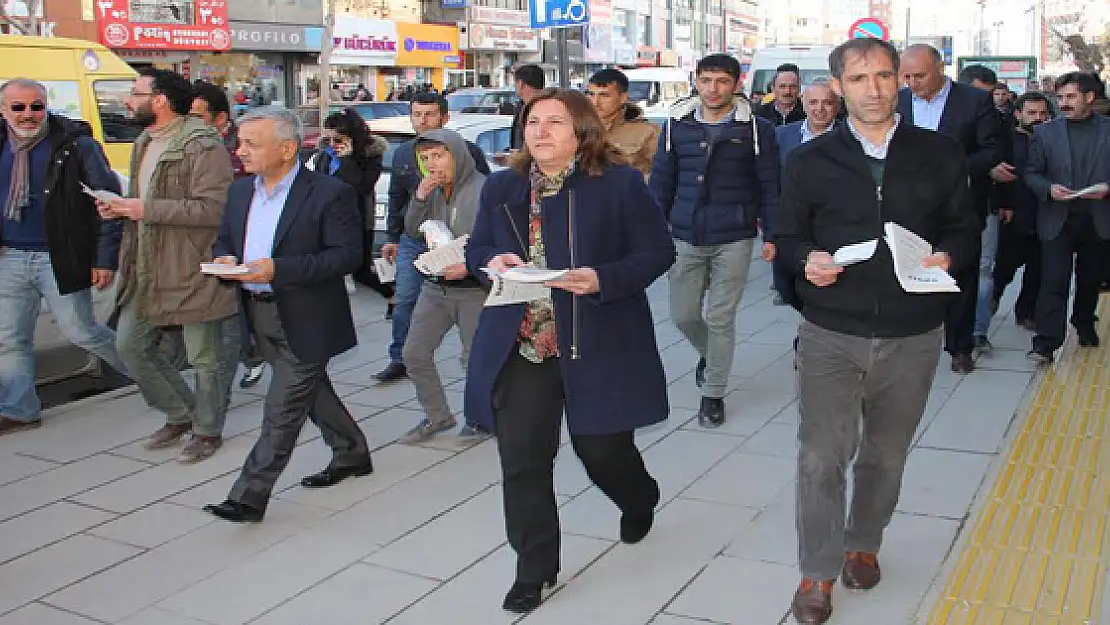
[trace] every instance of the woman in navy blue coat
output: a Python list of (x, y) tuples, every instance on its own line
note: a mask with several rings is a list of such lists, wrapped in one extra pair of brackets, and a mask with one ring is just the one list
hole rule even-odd
[(484, 308), (471, 350), (466, 389), (466, 418), (496, 433), (504, 478), (504, 502), (508, 540), (518, 555), (516, 580), (505, 599), (505, 610), (528, 613), (541, 603), (544, 589), (554, 585), (559, 569), (560, 536), (552, 472), (565, 408), (572, 445), (591, 479), (621, 509), (621, 539), (628, 543), (639, 542), (650, 530), (660, 494), (634, 443), (634, 429), (666, 420), (669, 410), (665, 380), (645, 289), (672, 265), (676, 253), (662, 211), (652, 198), (639, 171), (616, 162), (606, 147), (603, 124), (584, 95), (570, 90), (545, 90), (524, 108), (525, 146), (510, 168), (489, 176), (482, 193), (480, 210), (466, 250), (467, 264), (474, 276), (525, 264), (570, 271), (550, 286), (550, 296), (524, 304)]

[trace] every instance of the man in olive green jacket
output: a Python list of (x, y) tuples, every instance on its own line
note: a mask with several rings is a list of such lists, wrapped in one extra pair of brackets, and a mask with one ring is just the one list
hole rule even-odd
[[(164, 70), (143, 70), (126, 103), (136, 121), (147, 127), (135, 143), (130, 172), (129, 199), (100, 205), (103, 217), (126, 219), (121, 250), (117, 348), (149, 405), (165, 414), (168, 422), (145, 442), (148, 450), (176, 446), (190, 430), (193, 435), (178, 458), (181, 463), (194, 463), (211, 457), (220, 446), (239, 347), (237, 291), (228, 283), (200, 273), (200, 263), (211, 261), (211, 250), (219, 228), (233, 172), (231, 162), (219, 135), (197, 118), (187, 117), (193, 98), (190, 82), (178, 74)], [(164, 329), (170, 326), (181, 326), (188, 360), (196, 371), (195, 394), (157, 346)]]

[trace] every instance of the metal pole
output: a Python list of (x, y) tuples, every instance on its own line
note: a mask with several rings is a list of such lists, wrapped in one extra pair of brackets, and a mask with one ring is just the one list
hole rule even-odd
[(567, 28), (556, 28), (555, 31), (556, 40), (558, 81), (561, 88), (569, 88), (570, 82), (569, 51)]
[(906, 13), (905, 42), (905, 46), (908, 47), (910, 44), (911, 30), (911, 8), (907, 6)]
[(336, 5), (336, 0), (328, 0), (320, 60), (320, 83), (319, 90), (320, 128), (322, 132), (324, 121), (328, 115), (331, 93), (330, 84), (330, 62), (333, 45)]

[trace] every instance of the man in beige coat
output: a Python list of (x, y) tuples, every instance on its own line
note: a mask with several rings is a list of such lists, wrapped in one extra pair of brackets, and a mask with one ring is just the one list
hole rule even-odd
[[(219, 228), (233, 174), (229, 156), (218, 134), (198, 119), (187, 117), (193, 98), (191, 85), (184, 77), (168, 70), (142, 70), (126, 103), (135, 120), (147, 128), (136, 141), (130, 169), (129, 199), (99, 205), (103, 217), (126, 219), (121, 252), (117, 348), (148, 404), (166, 415), (167, 423), (145, 442), (148, 450), (177, 445), (189, 431), (193, 435), (178, 458), (181, 463), (195, 463), (211, 457), (220, 446), (239, 347), (238, 300), (232, 284), (200, 274), (200, 264), (211, 260), (211, 250)], [(188, 360), (196, 371), (195, 393), (158, 347), (163, 328), (181, 325)]]
[(654, 157), (657, 150), (660, 127), (644, 118), (643, 112), (638, 105), (628, 103), (629, 80), (624, 73), (616, 69), (603, 69), (593, 75), (588, 86), (588, 95), (606, 128), (608, 141), (611, 147), (621, 154), (628, 164), (638, 169), (644, 174), (646, 181), (649, 177)]

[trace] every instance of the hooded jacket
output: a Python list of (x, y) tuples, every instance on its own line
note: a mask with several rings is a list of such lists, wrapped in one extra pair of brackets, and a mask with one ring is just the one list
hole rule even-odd
[[(449, 189), (436, 188), (423, 200), (418, 199), (414, 193), (405, 217), (405, 233), (414, 238), (422, 238), (419, 228), (425, 222), (431, 220), (444, 221), (456, 237), (471, 234), (477, 216), (481, 191), (485, 181), (485, 175), (479, 172), (465, 140), (456, 132), (438, 128), (423, 134), (419, 141), (429, 141), (446, 145), (452, 156), (455, 167), (454, 175)], [(479, 286), (478, 282), (471, 276), (465, 279), (456, 281), (442, 281), (444, 285), (461, 286)]]
[(608, 131), (607, 138), (610, 145), (628, 164), (643, 172), (645, 180), (649, 178), (654, 157), (658, 148), (658, 140), (660, 128), (646, 119), (642, 109), (634, 104), (627, 104)]
[(674, 238), (696, 246), (720, 245), (755, 238), (759, 233), (758, 221), (762, 221), (764, 236), (769, 240), (779, 200), (779, 158), (774, 126), (768, 121), (753, 115), (750, 102), (742, 96), (735, 97), (733, 115), (718, 125), (719, 132), (711, 135), (694, 114), (701, 100), (694, 96), (677, 102), (671, 110), (661, 135), (649, 182), (652, 194), (668, 219)]

